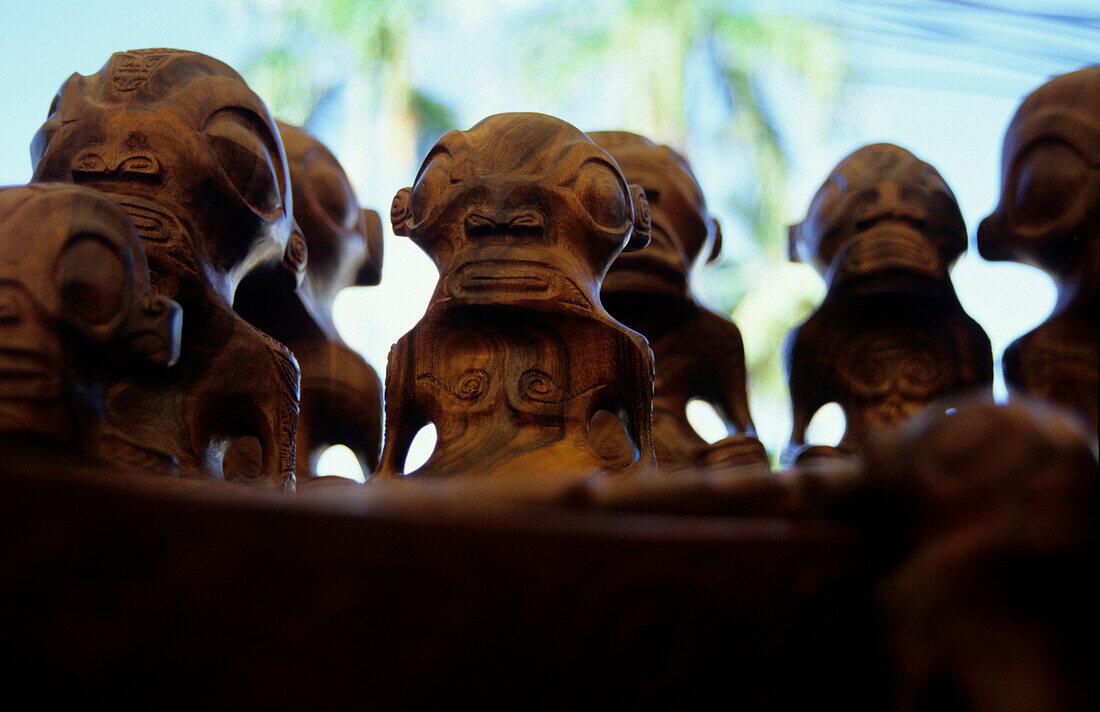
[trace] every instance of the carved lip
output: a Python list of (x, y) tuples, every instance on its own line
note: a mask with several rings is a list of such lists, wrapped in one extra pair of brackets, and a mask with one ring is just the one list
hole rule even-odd
[(131, 219), (137, 232), (142, 239), (155, 242), (167, 242), (182, 238), (186, 233), (178, 218), (158, 204), (148, 200), (125, 195), (113, 195), (115, 199)]
[(481, 261), (467, 263), (458, 267), (449, 281), (452, 286), (451, 292), (458, 296), (468, 293), (498, 292), (503, 293), (531, 293), (546, 294), (550, 292), (556, 275), (553, 269), (541, 263), (523, 260), (488, 259)]
[(945, 268), (938, 254), (922, 234), (903, 221), (890, 221), (881, 223), (857, 236), (844, 251), (833, 276), (846, 278), (889, 270), (901, 270), (941, 279), (947, 276)]
[(35, 399), (57, 397), (60, 392), (60, 381), (57, 374), (43, 354), (27, 349), (7, 347), (0, 349), (0, 398)]

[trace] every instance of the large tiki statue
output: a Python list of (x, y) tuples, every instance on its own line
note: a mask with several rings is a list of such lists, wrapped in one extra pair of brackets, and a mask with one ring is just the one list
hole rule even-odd
[(297, 439), (296, 478), (299, 483), (315, 476), (316, 461), (329, 445), (342, 444), (353, 450), (366, 474), (377, 468), (382, 442), (382, 384), (375, 370), (342, 340), (336, 330), (331, 309), (337, 293), (345, 287), (380, 283), (383, 251), (381, 219), (376, 211), (360, 208), (344, 170), (324, 145), (299, 128), (279, 122), (293, 189), (294, 215), (307, 243), (309, 257), (305, 279), (298, 289), (282, 276), (282, 268), (257, 269), (244, 279), (236, 294), (234, 308), (250, 322), (292, 349), (301, 369), (301, 395)]
[(163, 296), (150, 296), (149, 275), (144, 253), (129, 218), (112, 200), (94, 191), (76, 186), (31, 186), (0, 189), (0, 451), (0, 465), (56, 462), (66, 457), (101, 463), (108, 461), (164, 473), (174, 473), (175, 463), (170, 456), (142, 446), (114, 429), (103, 418), (104, 389), (125, 375), (145, 369), (154, 371), (175, 362), (179, 350), (180, 306)]
[(967, 234), (955, 197), (936, 170), (904, 149), (890, 144), (874, 144), (858, 149), (837, 166), (815, 196), (804, 221), (790, 229), (790, 258), (813, 265), (826, 278), (828, 291), (819, 309), (789, 336), (787, 359), (794, 425), (786, 459), (824, 452), (817, 448), (804, 449), (806, 429), (819, 407), (837, 401), (846, 415), (847, 429), (838, 447), (841, 452), (859, 452), (871, 428), (900, 421), (928, 402), (975, 389), (991, 389), (992, 361), (990, 341), (979, 325), (964, 312), (950, 280), (948, 269), (967, 247)]
[[(652, 358), (644, 338), (613, 320), (600, 304), (600, 279), (621, 249), (644, 247), (649, 237), (648, 208), (641, 190), (627, 182), (611, 157), (576, 128), (549, 115), (518, 113), (491, 116), (467, 131), (449, 131), (431, 149), (412, 188), (401, 188), (393, 202), (391, 217), (395, 234), (411, 237), (435, 262), (441, 276), (424, 318), (391, 350), (386, 383), (386, 436), (379, 476), (400, 475), (412, 437), (427, 423), (434, 423), (439, 441), (432, 455), (415, 476), (498, 476), (546, 482), (555, 475), (576, 476), (613, 469), (624, 472), (651, 468), (654, 463), (651, 428)], [(601, 410), (613, 414), (623, 424), (635, 455), (632, 463), (608, 464), (596, 454), (587, 436), (591, 419)]]
[(225, 473), (227, 477), (283, 485), (293, 482), (298, 370), (289, 352), (240, 318), (230, 307), (238, 281), (257, 263), (282, 255), (291, 281), (304, 269), (305, 246), (292, 221), (286, 162), (276, 128), (263, 103), (231, 68), (209, 56), (176, 50), (141, 50), (115, 54), (95, 76), (72, 75), (63, 85), (32, 145), (33, 182), (72, 182), (101, 190), (119, 203), (132, 220), (148, 254), (153, 292), (175, 299), (185, 310), (178, 366), (161, 374), (134, 374), (111, 389), (106, 407), (112, 420), (133, 439), (176, 456), (182, 473), (221, 477), (225, 449), (239, 438), (254, 437), (261, 444), (262, 464), (259, 472)]
[(1022, 261), (1048, 271), (1058, 284), (1058, 301), (1053, 313), (1042, 325), (1014, 341), (1002, 356), (1005, 379), (1012, 393), (1044, 398), (1071, 408), (1084, 418), (1095, 434), (1098, 422), (1098, 305), (1098, 267), (1100, 263), (1100, 66), (1094, 66), (1051, 79), (1023, 100), (1007, 131), (1003, 146), (1000, 202), (994, 213), (981, 222), (978, 232), (978, 248), (985, 259)]
[[(655, 364), (653, 431), (656, 456), (662, 471), (717, 464), (767, 464), (767, 455), (755, 435), (747, 401), (744, 350), (740, 332), (732, 322), (699, 305), (691, 291), (690, 276), (693, 266), (705, 252), (708, 261), (718, 257), (722, 245), (718, 222), (709, 216), (702, 191), (685, 159), (674, 150), (627, 131), (590, 132), (589, 137), (613, 156), (629, 182), (643, 187), (651, 210), (652, 240), (643, 250), (620, 254), (606, 275), (601, 292), (603, 303), (614, 318), (645, 336), (653, 349)], [(694, 398), (711, 404), (725, 422), (729, 437), (711, 446), (697, 434), (686, 418), (687, 403)], [(613, 423), (601, 444), (601, 451), (622, 442), (617, 425)]]

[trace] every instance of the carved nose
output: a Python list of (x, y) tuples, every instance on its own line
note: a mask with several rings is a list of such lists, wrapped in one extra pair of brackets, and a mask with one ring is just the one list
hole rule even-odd
[(515, 236), (529, 235), (536, 236), (543, 234), (544, 222), (542, 215), (534, 211), (527, 210), (511, 211), (496, 210), (498, 211), (473, 211), (465, 218), (465, 227), (467, 235), (472, 237), (507, 234)]
[(900, 187), (895, 181), (885, 180), (876, 185), (874, 192), (874, 202), (862, 209), (857, 216), (857, 230), (862, 230), (885, 218), (892, 218), (905, 220), (918, 225), (922, 224), (928, 219), (925, 211), (910, 201), (903, 201)]

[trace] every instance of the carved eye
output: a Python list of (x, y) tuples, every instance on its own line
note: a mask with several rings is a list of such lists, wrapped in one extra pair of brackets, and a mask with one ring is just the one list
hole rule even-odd
[(262, 214), (270, 214), (280, 207), (281, 196), (276, 178), (276, 163), (253, 123), (247, 118), (233, 111), (223, 111), (214, 115), (207, 123), (204, 130), (207, 140), (225, 173), (234, 187), (251, 209)]
[(438, 197), (443, 193), (450, 184), (450, 178), (452, 166), (452, 157), (447, 151), (437, 151), (428, 161), (413, 187), (412, 194), (412, 210), (414, 219), (419, 220), (425, 216)]
[(1079, 154), (1069, 146), (1059, 141), (1046, 140), (1032, 146), (1015, 165), (1015, 188), (1013, 198), (1017, 222), (1021, 227), (1041, 228), (1062, 216), (1074, 205), (1081, 187), (1087, 178), (1089, 169)]
[(354, 227), (358, 218), (358, 208), (348, 183), (344, 175), (327, 162), (318, 161), (309, 168), (308, 180), (313, 193), (324, 212), (333, 222), (349, 230)]
[(97, 235), (83, 235), (66, 245), (58, 264), (57, 275), (64, 319), (77, 321), (78, 326), (95, 327), (107, 324), (119, 316), (122, 310), (125, 297), (125, 281), (128, 271), (119, 252)]
[(583, 206), (598, 225), (605, 227), (616, 228), (622, 226), (627, 219), (627, 209), (626, 198), (620, 183), (610, 168), (601, 162), (589, 161), (582, 165), (577, 174), (571, 182), (573, 190)]

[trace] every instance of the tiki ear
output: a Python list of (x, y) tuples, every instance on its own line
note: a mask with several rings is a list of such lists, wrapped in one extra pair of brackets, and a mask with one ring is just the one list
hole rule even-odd
[(801, 262), (797, 254), (796, 245), (801, 229), (802, 223), (788, 225), (788, 256), (790, 261), (795, 262)]
[(642, 249), (648, 245), (651, 237), (651, 223), (650, 208), (643, 189), (638, 185), (631, 184), (628, 188), (634, 215), (633, 228), (631, 236), (622, 251), (634, 251)]
[(373, 286), (381, 283), (384, 247), (383, 238), (383, 228), (381, 218), (377, 211), (369, 209), (362, 209), (360, 213), (359, 228), (365, 238), (366, 244), (366, 252), (365, 259), (356, 276), (354, 284), (360, 286)]
[(282, 265), (292, 277), (295, 287), (300, 286), (304, 277), (308, 256), (308, 250), (303, 234), (295, 221), (292, 225), (292, 230), (282, 257)]
[(390, 215), (391, 224), (394, 234), (400, 236), (409, 237), (411, 230), (411, 188), (406, 187), (399, 189), (392, 200)]
[(711, 217), (711, 222), (713, 234), (713, 240), (711, 250), (706, 260), (707, 263), (717, 260), (721, 253), (723, 243), (721, 230), (719, 222), (715, 219)]

